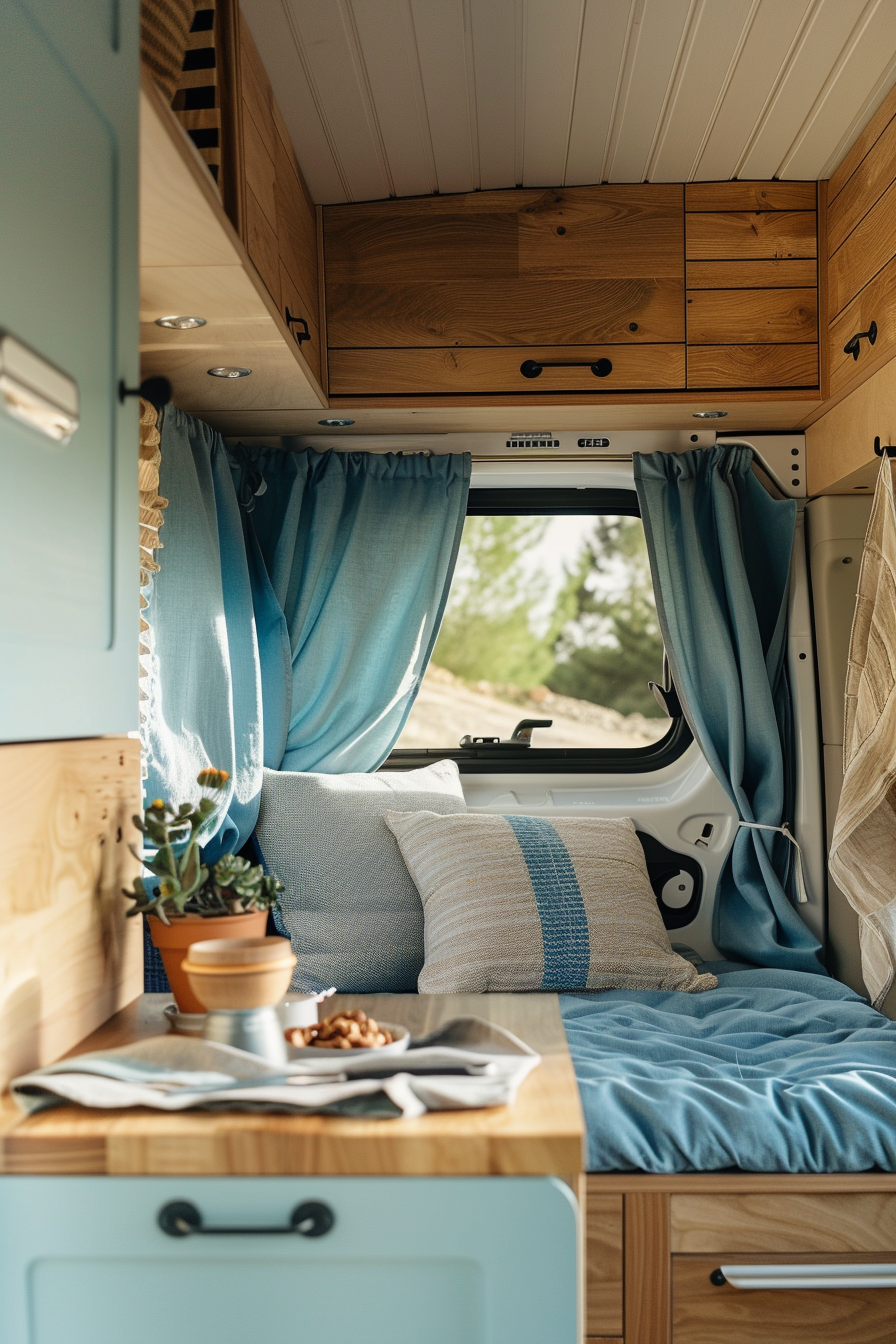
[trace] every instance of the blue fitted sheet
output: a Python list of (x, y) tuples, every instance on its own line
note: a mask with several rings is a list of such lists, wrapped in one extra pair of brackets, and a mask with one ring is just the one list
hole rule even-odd
[(833, 980), (803, 972), (731, 968), (731, 963), (701, 965), (719, 975), (719, 989), (696, 994), (620, 990), (560, 996), (560, 1005), (588, 1126), (588, 1170), (705, 1171), (735, 1168), (747, 1171), (852, 1172), (875, 1168), (896, 1171), (896, 1022), (884, 1017), (853, 991)]

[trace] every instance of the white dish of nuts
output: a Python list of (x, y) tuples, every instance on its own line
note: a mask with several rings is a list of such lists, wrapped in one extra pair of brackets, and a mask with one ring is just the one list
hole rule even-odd
[(365, 1054), (391, 1055), (407, 1050), (411, 1035), (406, 1027), (380, 1022), (370, 1017), (362, 1010), (353, 1009), (335, 1013), (322, 1021), (307, 1026), (289, 1028), (284, 1032), (293, 1058), (305, 1056), (309, 1058), (345, 1057), (347, 1051), (351, 1051), (352, 1055)]

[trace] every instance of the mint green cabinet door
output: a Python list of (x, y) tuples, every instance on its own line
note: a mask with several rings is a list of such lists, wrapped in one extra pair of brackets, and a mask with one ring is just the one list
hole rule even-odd
[[(0, 363), (0, 742), (123, 733), (136, 727), (137, 573), (137, 407), (134, 399), (120, 406), (116, 387), (121, 377), (132, 387), (137, 379), (138, 298), (136, 237), (139, 73), (137, 0), (3, 0), (0, 11), (0, 338), (18, 359)], [(36, 383), (39, 395), (62, 374), (77, 385), (81, 421), (69, 443), (63, 445), (15, 415), (17, 394), (3, 383), (11, 367), (17, 389)]]

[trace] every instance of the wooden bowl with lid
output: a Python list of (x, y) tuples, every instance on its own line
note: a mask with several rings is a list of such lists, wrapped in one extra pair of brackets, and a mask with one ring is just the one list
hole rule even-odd
[(215, 939), (193, 943), (182, 966), (194, 993), (207, 1010), (221, 1009), (244, 1010), (276, 1004), (287, 992), (296, 962), (289, 940), (278, 937)]

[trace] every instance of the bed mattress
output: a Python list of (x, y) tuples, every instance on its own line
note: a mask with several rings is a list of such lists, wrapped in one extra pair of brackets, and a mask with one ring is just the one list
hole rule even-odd
[(706, 963), (699, 969), (716, 971), (720, 987), (698, 994), (620, 990), (560, 996), (560, 1005), (586, 1117), (589, 1171), (637, 1170), (658, 1173), (735, 1169), (766, 1172), (853, 1172), (871, 1169), (896, 1170), (896, 1026), (845, 985), (815, 974), (731, 967), (731, 963)]

